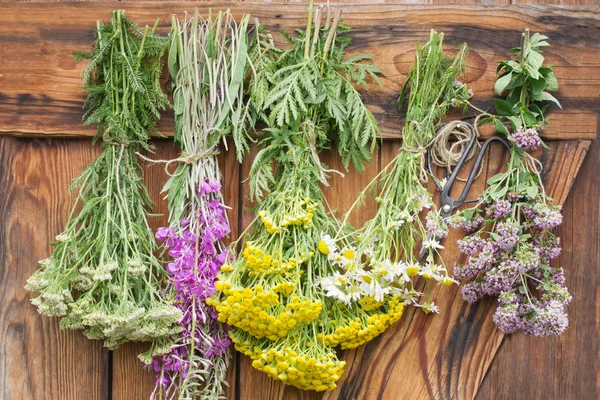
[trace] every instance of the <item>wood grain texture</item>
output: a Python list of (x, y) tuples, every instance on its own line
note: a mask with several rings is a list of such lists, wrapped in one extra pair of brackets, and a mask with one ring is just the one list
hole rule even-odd
[[(463, 399), (475, 393), (488, 365), (492, 365), (476, 398), (481, 399), (598, 399), (600, 383), (597, 333), (600, 329), (598, 286), (600, 195), (600, 143), (596, 141), (573, 190), (564, 208), (565, 221), (560, 231), (564, 249), (559, 261), (567, 268), (567, 279), (575, 299), (569, 308), (572, 325), (562, 337), (542, 340), (516, 334), (505, 340), (495, 362), (491, 362), (501, 339), (491, 322), (492, 302), (464, 309), (459, 295), (446, 288), (435, 301), (445, 298), (461, 306), (444, 304), (446, 312), (432, 320), (407, 313), (395, 326), (378, 341), (389, 341), (389, 350), (378, 343), (383, 352), (399, 350), (391, 382), (427, 377), (438, 382), (438, 386), (422, 386), (419, 397), (448, 398), (443, 390), (466, 386), (453, 397)], [(65, 187), (97, 153), (87, 140), (35, 140), (0, 138), (0, 301), (0, 399), (145, 399), (151, 393), (153, 374), (142, 369), (136, 355), (146, 347), (140, 343), (123, 347), (110, 358), (100, 343), (87, 340), (79, 333), (59, 331), (57, 321), (38, 315), (29, 303), (29, 294), (22, 289), (37, 260), (49, 254), (48, 242), (60, 232), (71, 204)], [(430, 25), (447, 33), (450, 48), (462, 41), (479, 41), (471, 54), (468, 80), (485, 108), (489, 106), (493, 64), (504, 57), (503, 50), (515, 44), (518, 31), (528, 25), (534, 30), (551, 29), (551, 42), (558, 41), (549, 56), (556, 63), (561, 89), (559, 97), (568, 110), (554, 115), (547, 138), (593, 138), (597, 136), (598, 85), (598, 16), (586, 11), (523, 7), (400, 7), (397, 3), (425, 4), (468, 3), (489, 5), (510, 3), (503, 0), (408, 0), (389, 5), (352, 5), (349, 23), (359, 26), (353, 51), (371, 51), (379, 62), (393, 56), (395, 61), (381, 66), (388, 72), (388, 90), (371, 95), (371, 87), (365, 92), (369, 106), (384, 123), (384, 135), (397, 137), (400, 122), (391, 105), (405, 77), (416, 40), (425, 38)], [(89, 48), (95, 18), (107, 19), (109, 8), (126, 8), (135, 19), (150, 23), (157, 17), (191, 8), (221, 7), (226, 3), (135, 4), (123, 2), (63, 5), (17, 4), (0, 1), (0, 133), (31, 136), (91, 136), (94, 130), (81, 127), (80, 72), (84, 65), (74, 65), (70, 51)], [(237, 355), (230, 369), (230, 399), (318, 399), (323, 396), (283, 386), (251, 368), (246, 356)], [(458, 321), (464, 326), (430, 363), (430, 374), (406, 363), (399, 364), (408, 345), (421, 331), (436, 332), (436, 319)], [(561, 149), (542, 155), (561, 171), (544, 176), (556, 200), (564, 201), (570, 183), (559, 177), (575, 175), (589, 142), (585, 141), (577, 145), (560, 143)], [(247, 177), (247, 162), (241, 171), (229, 153), (224, 161), (226, 203), (235, 206), (229, 215), (234, 229), (244, 226), (251, 214), (243, 209), (241, 181)], [(349, 371), (364, 392), (380, 392), (368, 369), (383, 362), (382, 355), (366, 346), (345, 355)], [(258, 9), (269, 27), (298, 27), (303, 17), (301, 5), (242, 4), (234, 6), (234, 13)], [(351, 203), (363, 179), (353, 171), (326, 193), (340, 211)], [(160, 167), (152, 166), (145, 177), (158, 210), (167, 211), (158, 193), (165, 179)], [(377, 168), (400, 148), (397, 140), (383, 143)], [(400, 384), (387, 385), (384, 398), (399, 399), (418, 397), (402, 395)], [(157, 141), (159, 159), (175, 153), (170, 142)], [(330, 394), (329, 399), (358, 399), (352, 389)], [(560, 4), (597, 6), (597, 0), (561, 0)], [(425, 356), (430, 360), (435, 338), (425, 338)], [(488, 170), (501, 166), (502, 158), (489, 157)], [(459, 17), (458, 33), (447, 30), (455, 15)], [(465, 367), (470, 371), (468, 383), (461, 383)], [(172, 123), (168, 119), (161, 126), (169, 135)], [(467, 345), (483, 347), (466, 353)], [(557, 1), (526, 0), (529, 4)], [(475, 342), (472, 329), (481, 330)], [(277, 17), (283, 9), (290, 18)], [(562, 151), (578, 153), (564, 158)], [(376, 102), (389, 103), (387, 110)], [(294, 0), (272, 3), (302, 3)], [(440, 372), (439, 363), (448, 367)], [(492, 36), (497, 29), (501, 37)]]
[[(431, 287), (430, 297), (440, 308), (440, 316), (428, 316), (414, 309), (408, 309), (403, 318), (381, 336), (363, 347), (345, 354), (348, 365), (337, 389), (325, 397), (329, 399), (446, 399), (452, 398), (467, 399), (473, 398), (503, 338), (503, 334), (495, 328), (491, 318), (495, 308), (495, 302), (490, 299), (471, 306), (462, 300), (458, 287), (446, 288)], [(586, 141), (553, 142), (550, 152), (553, 156), (544, 155), (547, 172), (545, 177), (550, 195), (554, 195), (554, 188), (570, 187), (590, 142)], [(483, 188), (485, 180), (501, 170), (505, 163), (502, 147), (492, 149), (488, 158), (487, 173), (479, 177), (473, 186), (471, 196), (476, 196)], [(450, 263), (461, 258), (455, 243), (460, 236), (459, 232), (453, 232), (444, 242), (446, 247), (441, 254), (448, 268), (453, 269)], [(568, 174), (563, 168), (570, 169)]]
[[(548, 62), (553, 63), (561, 88), (557, 95), (567, 111), (555, 110), (552, 124), (545, 133), (548, 139), (593, 139), (596, 135), (597, 118), (596, 111), (600, 106), (600, 14), (590, 9), (570, 9), (536, 6), (410, 5), (378, 3), (369, 5), (349, 5), (344, 8), (347, 21), (354, 29), (351, 53), (367, 52), (373, 55), (375, 61), (386, 74), (384, 91), (373, 85), (362, 90), (366, 102), (377, 118), (385, 137), (400, 137), (401, 119), (396, 110), (395, 100), (411, 66), (416, 42), (425, 40), (431, 28), (445, 32), (448, 49), (456, 49), (461, 42), (468, 42), (471, 49), (465, 81), (476, 93), (475, 104), (487, 106), (492, 97), (496, 63), (507, 57), (506, 50), (519, 44), (520, 33), (525, 27), (548, 34), (552, 45), (545, 54)], [(81, 127), (82, 99), (80, 76), (85, 63), (75, 63), (71, 55), (72, 50), (89, 50), (96, 19), (108, 19), (110, 9), (125, 8), (132, 19), (142, 24), (151, 24), (160, 16), (162, 33), (168, 31), (171, 12), (181, 14), (198, 6), (203, 13), (209, 7), (230, 7), (235, 15), (250, 13), (272, 30), (291, 30), (304, 24), (305, 4), (285, 4), (285, 11), (268, 3), (225, 3), (119, 2), (77, 3), (0, 3), (0, 133), (20, 135), (90, 136), (95, 133), (94, 127)], [(172, 130), (172, 120), (168, 112), (159, 127), (168, 135)]]
[(48, 243), (54, 241), (54, 237), (62, 231), (72, 203), (66, 193), (72, 178), (81, 172), (88, 162), (96, 156), (97, 149), (89, 146), (89, 140), (48, 140), (40, 141), (28, 139), (0, 138), (0, 232), (0, 399), (70, 399), (103, 400), (107, 398), (109, 384), (108, 369), (108, 353), (99, 341), (90, 341), (79, 332), (61, 331), (57, 319), (39, 315), (35, 307), (30, 304), (31, 293), (24, 289), (27, 279), (38, 267), (37, 261), (50, 255)]

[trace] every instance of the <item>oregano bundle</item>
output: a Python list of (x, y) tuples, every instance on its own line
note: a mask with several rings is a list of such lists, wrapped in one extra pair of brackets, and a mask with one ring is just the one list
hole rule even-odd
[(180, 328), (175, 325), (182, 313), (172, 305), (173, 299), (163, 296), (160, 284), (166, 273), (154, 255), (156, 244), (147, 221), (148, 209), (151, 205), (136, 152), (149, 149), (149, 133), (155, 132), (160, 111), (168, 106), (168, 101), (160, 86), (161, 58), (166, 48), (166, 39), (155, 34), (156, 27), (141, 29), (126, 18), (124, 11), (113, 11), (111, 23), (98, 22), (94, 47), (90, 53), (76, 53), (77, 60), (91, 60), (83, 73), (85, 90), (88, 94), (86, 102), (85, 124), (98, 124), (98, 133), (93, 141), (102, 141), (102, 152), (73, 183), (71, 189), (78, 189), (75, 203), (63, 232), (57, 236), (51, 256), (40, 262), (41, 268), (30, 277), (26, 289), (40, 293), (32, 302), (41, 314), (61, 317), (61, 329), (82, 329), (89, 338), (103, 340), (106, 347), (113, 349), (125, 341), (146, 341), (158, 338), (168, 338)]
[(474, 303), (487, 296), (497, 297), (499, 303), (492, 319), (505, 334), (520, 331), (536, 336), (559, 335), (568, 327), (568, 318), (566, 308), (572, 298), (566, 286), (564, 270), (554, 264), (561, 251), (560, 238), (552, 231), (562, 223), (561, 210), (546, 193), (541, 176), (541, 163), (528, 152), (545, 145), (539, 135), (549, 121), (544, 115), (550, 101), (560, 107), (560, 103), (548, 92), (558, 90), (558, 85), (551, 66), (544, 66), (543, 48), (549, 45), (546, 36), (536, 33), (531, 36), (527, 29), (522, 35), (521, 46), (510, 50), (516, 59), (500, 62), (497, 70), (500, 74), (495, 83), (495, 91), (504, 98), (494, 99), (497, 116), (482, 111), (483, 122), (492, 123), (500, 134), (505, 135), (511, 144), (509, 161), (506, 170), (495, 175), (487, 180), (487, 187), (478, 203), (451, 217), (449, 223), (465, 231), (468, 235), (457, 244), (466, 258), (465, 264), (455, 266), (454, 273), (457, 278), (463, 280), (462, 295), (465, 301)]

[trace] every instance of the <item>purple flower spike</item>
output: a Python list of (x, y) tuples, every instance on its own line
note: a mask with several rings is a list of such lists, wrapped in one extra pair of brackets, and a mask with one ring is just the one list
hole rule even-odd
[[(165, 387), (186, 378), (191, 363), (208, 362), (215, 365), (225, 362), (227, 353), (231, 343), (225, 326), (218, 321), (218, 313), (205, 302), (215, 291), (216, 277), (222, 265), (232, 258), (222, 241), (231, 231), (227, 221), (226, 208), (222, 203), (221, 186), (216, 179), (207, 179), (200, 183), (199, 195), (209, 198), (196, 203), (200, 206), (195, 213), (180, 221), (175, 228), (159, 228), (156, 233), (157, 238), (165, 240), (164, 244), (172, 261), (168, 263), (166, 270), (169, 275), (169, 282), (175, 290), (175, 298), (183, 316), (179, 323), (182, 328), (178, 340), (168, 353), (155, 357), (149, 366), (156, 371), (156, 386)], [(193, 354), (187, 354), (192, 342), (196, 343)]]

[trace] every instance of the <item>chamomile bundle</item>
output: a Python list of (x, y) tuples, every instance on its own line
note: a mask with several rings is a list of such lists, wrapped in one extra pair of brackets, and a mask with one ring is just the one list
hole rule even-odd
[[(466, 45), (461, 46), (457, 54), (452, 58), (443, 52), (443, 35), (431, 30), (430, 39), (423, 46), (417, 45), (414, 66), (402, 91), (399, 105), (403, 107), (404, 99), (408, 96), (402, 147), (397, 155), (368, 186), (359, 196), (357, 205), (370, 189), (377, 187), (379, 194), (376, 198), (378, 208), (375, 216), (357, 230), (347, 233), (340, 229), (334, 237), (323, 236), (323, 246), (331, 257), (344, 260), (344, 253), (337, 250), (346, 248), (356, 254), (357, 263), (350, 268), (344, 268), (323, 280), (321, 284), (330, 296), (343, 300), (347, 299), (380, 303), (391, 297), (400, 296), (408, 304), (413, 304), (427, 313), (438, 311), (437, 306), (428, 300), (419, 304), (421, 293), (416, 290), (414, 279), (419, 276), (428, 281), (433, 280), (445, 285), (450, 285), (457, 281), (449, 276), (444, 266), (435, 263), (435, 256), (441, 246), (435, 237), (444, 237), (447, 233), (447, 228), (435, 210), (430, 212), (424, 225), (419, 216), (425, 209), (433, 208), (432, 197), (424, 185), (428, 174), (425, 168), (426, 152), (439, 126), (450, 107), (464, 105), (472, 93), (456, 79), (464, 73), (464, 61), (467, 51)], [(424, 248), (425, 260), (418, 260), (420, 248)], [(349, 247), (348, 243), (357, 243)]]
[(150, 203), (136, 152), (149, 149), (149, 133), (155, 132), (160, 111), (169, 104), (160, 86), (161, 62), (166, 46), (166, 38), (156, 35), (155, 27), (141, 29), (125, 17), (124, 11), (113, 11), (111, 23), (98, 22), (93, 52), (77, 54), (78, 58), (91, 60), (84, 72), (84, 85), (87, 92), (85, 124), (97, 124), (98, 130), (95, 140), (102, 142), (102, 152), (74, 182), (72, 188), (78, 190), (76, 201), (64, 231), (57, 236), (51, 256), (40, 262), (41, 266), (28, 280), (27, 289), (40, 293), (32, 302), (41, 314), (60, 317), (62, 329), (81, 329), (89, 338), (103, 340), (106, 347), (113, 349), (127, 341), (148, 341), (160, 338), (166, 341), (181, 328), (175, 324), (181, 319), (181, 311), (173, 305), (173, 297), (163, 293), (161, 286), (166, 273), (154, 254), (156, 246), (147, 218)]

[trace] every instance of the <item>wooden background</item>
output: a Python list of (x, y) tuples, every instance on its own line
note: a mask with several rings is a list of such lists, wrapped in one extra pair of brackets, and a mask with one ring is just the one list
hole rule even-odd
[[(561, 89), (558, 95), (566, 111), (554, 110), (551, 126), (546, 133), (552, 150), (539, 154), (546, 166), (545, 183), (557, 202), (564, 203), (564, 223), (559, 232), (564, 248), (559, 261), (566, 269), (568, 283), (575, 299), (569, 307), (571, 326), (560, 338), (537, 339), (518, 334), (504, 338), (490, 321), (494, 306), (492, 300), (471, 307), (462, 302), (458, 288), (445, 288), (433, 294), (442, 314), (434, 317), (410, 311), (383, 336), (344, 356), (349, 364), (337, 390), (326, 395), (330, 399), (408, 399), (419, 398), (538, 399), (595, 399), (599, 397), (598, 340), (600, 303), (598, 299), (600, 247), (600, 144), (597, 140), (600, 85), (600, 19), (596, 0), (575, 1), (439, 0), (427, 1), (371, 2), (378, 4), (344, 6), (355, 39), (351, 52), (370, 52), (387, 75), (384, 91), (370, 87), (362, 93), (387, 137), (364, 175), (350, 172), (345, 179), (334, 177), (326, 194), (332, 206), (342, 212), (354, 201), (354, 195), (398, 152), (400, 121), (393, 102), (411, 66), (415, 41), (425, 39), (430, 28), (445, 32), (448, 49), (466, 40), (471, 48), (465, 81), (474, 89), (479, 106), (490, 107), (496, 62), (506, 57), (505, 50), (518, 44), (520, 31), (526, 27), (549, 35), (552, 46), (546, 55), (554, 65)], [(77, 332), (62, 332), (55, 319), (39, 316), (29, 303), (30, 295), (22, 286), (50, 250), (47, 244), (61, 231), (72, 203), (66, 192), (70, 182), (99, 152), (88, 140), (95, 130), (81, 126), (80, 72), (84, 65), (74, 63), (70, 51), (90, 48), (95, 19), (109, 19), (109, 9), (126, 8), (133, 20), (149, 24), (160, 15), (166, 32), (169, 13), (191, 11), (195, 4), (166, 2), (119, 3), (28, 3), (0, 2), (0, 231), (0, 399), (146, 399), (152, 389), (153, 374), (143, 370), (135, 355), (147, 347), (143, 344), (128, 344), (111, 353)], [(286, 387), (251, 369), (248, 357), (236, 355), (231, 364), (229, 399), (317, 399), (323, 396)], [(235, 208), (230, 215), (235, 236), (249, 221), (247, 189), (241, 182), (247, 175), (249, 162), (239, 166), (230, 153), (221, 156), (225, 175), (226, 201)], [(272, 29), (301, 27), (305, 13), (302, 4), (227, 3), (237, 15), (249, 11)], [(160, 166), (148, 166), (145, 179), (156, 203), (155, 212), (166, 213), (166, 203), (157, 195), (166, 177)], [(502, 150), (494, 147), (487, 158), (486, 176), (496, 173), (505, 161)], [(169, 139), (154, 140), (159, 158), (175, 157), (178, 152)], [(451, 266), (457, 250), (449, 244), (444, 257)], [(167, 113), (160, 126), (167, 136), (173, 124)], [(334, 168), (341, 168), (339, 159), (328, 153), (325, 161)], [(355, 223), (368, 217), (374, 207), (369, 203)], [(537, 6), (542, 3), (568, 5), (568, 8)], [(484, 176), (473, 187), (474, 192), (483, 189)], [(154, 227), (165, 223), (164, 217), (151, 220)], [(197, 3), (204, 10), (209, 4)]]

